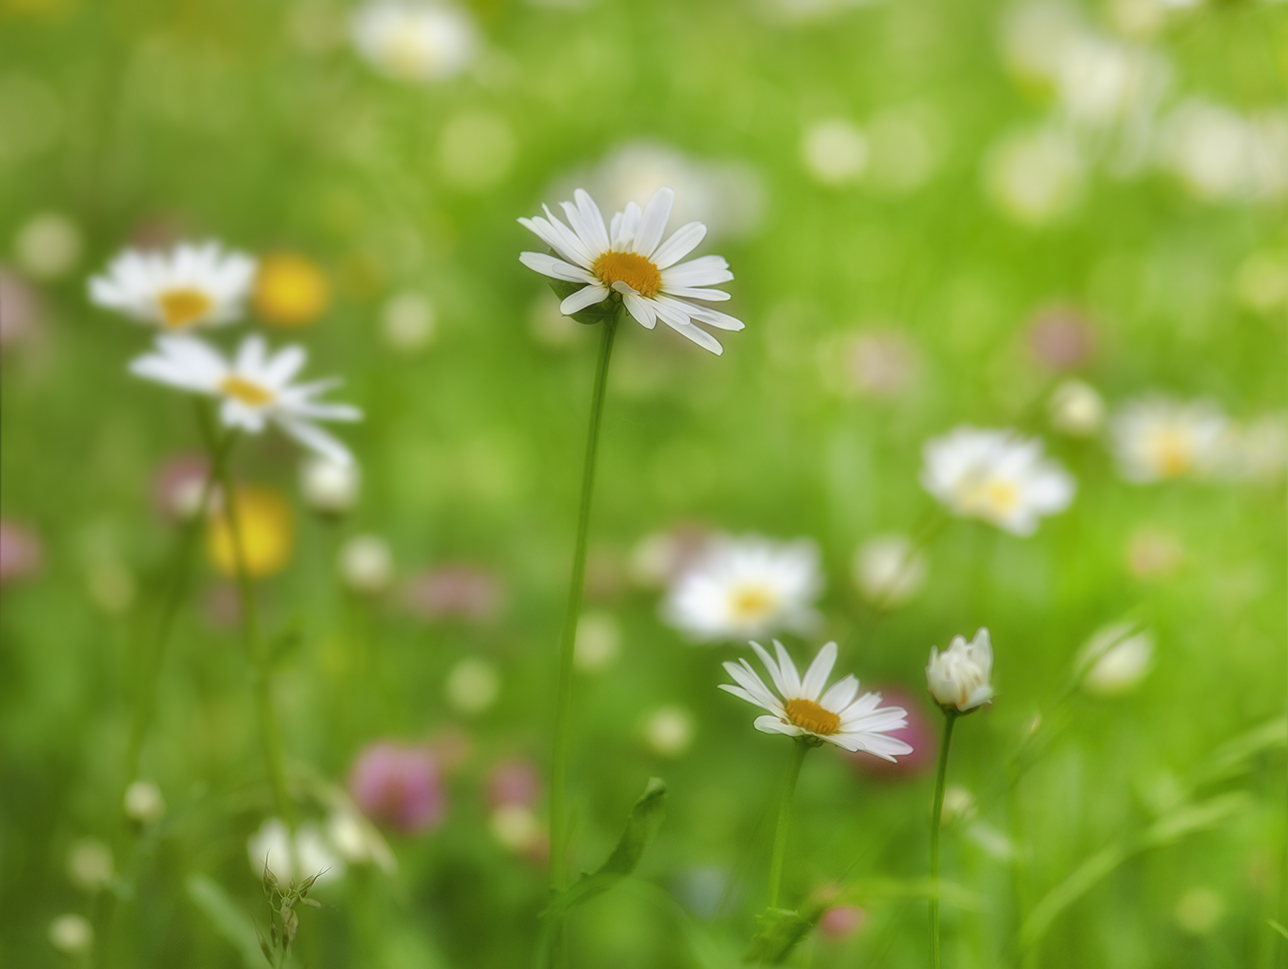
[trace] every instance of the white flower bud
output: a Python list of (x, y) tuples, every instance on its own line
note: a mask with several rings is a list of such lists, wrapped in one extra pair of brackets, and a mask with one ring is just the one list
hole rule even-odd
[(1154, 646), (1153, 637), (1148, 631), (1138, 630), (1130, 623), (1116, 623), (1097, 631), (1083, 648), (1077, 664), (1082, 671), (1082, 686), (1088, 692), (1103, 696), (1116, 696), (1130, 692), (1145, 678), (1152, 664)]
[(493, 705), (500, 691), (500, 676), (493, 665), (482, 659), (470, 657), (462, 660), (449, 673), (445, 686), (446, 699), (453, 708), (467, 714), (479, 713)]
[(1049, 410), (1051, 424), (1056, 430), (1074, 437), (1089, 437), (1097, 433), (1105, 423), (1106, 407), (1103, 399), (1097, 390), (1085, 382), (1077, 380), (1066, 380), (1056, 387), (1050, 399)]
[(492, 814), (489, 821), (489, 828), (494, 838), (507, 849), (518, 852), (529, 850), (538, 844), (541, 838), (541, 825), (530, 808), (521, 804), (505, 804), (497, 808)]
[(91, 948), (93, 941), (93, 929), (88, 920), (78, 914), (66, 914), (56, 917), (50, 924), (48, 933), (51, 944), (58, 950), (71, 955), (83, 954)]
[(388, 587), (393, 578), (394, 568), (392, 554), (387, 543), (381, 537), (370, 535), (361, 535), (348, 540), (341, 549), (339, 559), (339, 570), (344, 583), (355, 592), (370, 594), (381, 592)]
[(865, 599), (883, 608), (892, 608), (905, 604), (917, 595), (926, 580), (928, 569), (926, 557), (904, 535), (890, 534), (875, 537), (864, 543), (856, 553), (853, 565), (853, 574), (856, 585)]
[(621, 631), (617, 622), (611, 614), (604, 612), (589, 612), (582, 615), (578, 623), (575, 642), (574, 663), (579, 670), (588, 673), (597, 672), (612, 664), (620, 651)]
[(68, 857), (68, 873), (72, 881), (79, 887), (91, 893), (103, 888), (111, 881), (114, 870), (114, 862), (112, 852), (108, 845), (98, 839), (83, 839), (73, 844)]
[(926, 670), (928, 689), (932, 696), (942, 707), (955, 709), (960, 712), (968, 712), (991, 700), (994, 695), (991, 678), (993, 659), (989, 629), (981, 627), (969, 643), (960, 635), (953, 638), (948, 649), (941, 653), (933, 646)]
[(654, 752), (662, 756), (673, 757), (682, 754), (690, 745), (693, 739), (695, 730), (692, 716), (684, 708), (676, 706), (668, 706), (657, 709), (647, 720), (644, 733), (647, 744)]
[(316, 511), (328, 515), (342, 515), (350, 511), (356, 505), (359, 495), (360, 480), (358, 467), (353, 462), (345, 465), (320, 457), (313, 457), (304, 462), (300, 471), (300, 489), (305, 502)]
[(166, 807), (163, 795), (156, 784), (147, 780), (139, 780), (132, 783), (125, 792), (124, 801), (125, 813), (133, 820), (143, 824), (155, 823), (164, 815)]

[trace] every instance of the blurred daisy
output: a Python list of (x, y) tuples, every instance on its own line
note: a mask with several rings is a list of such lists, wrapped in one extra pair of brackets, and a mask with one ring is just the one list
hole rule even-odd
[(245, 338), (231, 362), (211, 346), (193, 337), (160, 336), (153, 352), (133, 361), (130, 368), (134, 375), (221, 400), (220, 417), (225, 426), (257, 434), (270, 422), (308, 448), (337, 463), (348, 463), (352, 457), (342, 444), (315, 424), (317, 420), (358, 421), (362, 413), (349, 405), (321, 402), (314, 399), (340, 382), (335, 378), (307, 383), (292, 382), (308, 358), (303, 347), (288, 346), (271, 355), (263, 338), (257, 335)]
[(311, 821), (299, 826), (292, 838), (290, 829), (282, 820), (270, 817), (247, 842), (248, 859), (255, 876), (262, 876), (267, 869), (283, 885), (294, 883), (315, 875), (318, 884), (334, 881), (344, 874), (345, 866), (334, 847), (319, 826)]
[(1135, 483), (1149, 483), (1212, 470), (1220, 461), (1229, 426), (1227, 419), (1215, 404), (1202, 400), (1187, 402), (1163, 396), (1151, 396), (1134, 401), (1124, 406), (1111, 420), (1110, 429), (1113, 448), (1123, 477)]
[(91, 300), (97, 305), (169, 331), (182, 331), (232, 322), (239, 318), (255, 277), (255, 261), (241, 253), (224, 251), (218, 243), (209, 242), (201, 245), (180, 244), (167, 253), (127, 250), (113, 260), (105, 274), (92, 278), (89, 284)]
[(396, 80), (425, 81), (443, 80), (460, 74), (476, 57), (479, 47), (477, 28), (467, 12), (453, 5), (402, 0), (376, 0), (359, 8), (350, 24), (354, 44), (360, 55), (381, 73)]
[(906, 711), (898, 707), (881, 707), (881, 694), (867, 693), (857, 698), (860, 682), (851, 674), (823, 691), (838, 656), (835, 642), (824, 645), (802, 679), (790, 656), (780, 642), (774, 641), (777, 661), (759, 643), (751, 643), (770, 676), (775, 690), (770, 690), (747, 661), (726, 662), (722, 665), (738, 685), (721, 684), (719, 688), (768, 711), (770, 715), (758, 717), (753, 724), (759, 731), (797, 737), (814, 737), (851, 751), (861, 750), (892, 762), (896, 756), (912, 753), (912, 746), (885, 734), (907, 726)]
[(1075, 481), (1059, 464), (1044, 458), (1041, 440), (1022, 438), (1012, 431), (984, 429), (964, 426), (928, 442), (923, 449), (924, 464), (920, 479), (923, 487), (957, 516), (980, 518), (1017, 535), (1030, 535), (1036, 530), (1039, 516), (1062, 512), (1071, 504), (1075, 490)]
[(724, 301), (730, 294), (706, 287), (733, 280), (726, 260), (713, 254), (679, 264), (703, 239), (707, 230), (701, 222), (690, 222), (662, 241), (674, 200), (671, 188), (660, 188), (642, 211), (634, 202), (614, 216), (608, 229), (591, 195), (580, 189), (574, 193), (575, 201), (561, 203), (571, 229), (544, 207), (547, 217), (518, 220), (551, 248), (556, 254), (522, 252), (519, 257), (525, 266), (553, 278), (583, 286), (561, 302), (560, 311), (570, 316), (617, 295), (633, 318), (650, 330), (659, 319), (689, 339), (716, 354), (722, 353), (721, 343), (694, 323), (699, 322), (724, 330), (742, 330), (745, 324), (732, 317), (696, 303), (691, 300)]
[(808, 632), (819, 620), (812, 603), (823, 587), (818, 550), (812, 541), (778, 542), (753, 535), (715, 538), (701, 558), (675, 581), (662, 605), (663, 619), (696, 640), (718, 640), (763, 635), (781, 630)]

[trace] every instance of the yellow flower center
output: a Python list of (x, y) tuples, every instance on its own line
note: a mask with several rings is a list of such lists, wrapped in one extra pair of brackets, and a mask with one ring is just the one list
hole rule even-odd
[(745, 622), (756, 621), (770, 614), (776, 605), (778, 599), (770, 589), (762, 585), (747, 585), (735, 589), (730, 596), (730, 609), (735, 619)]
[(1194, 462), (1194, 455), (1189, 436), (1177, 428), (1169, 428), (1158, 432), (1151, 443), (1151, 448), (1158, 472), (1165, 477), (1177, 477), (1190, 470)]
[(1014, 481), (1000, 478), (991, 478), (968, 484), (962, 497), (963, 504), (969, 512), (987, 516), (1003, 517), (1014, 511), (1021, 501), (1021, 490)]
[(275, 399), (273, 392), (253, 382), (236, 375), (230, 375), (222, 381), (220, 387), (221, 391), (228, 396), (248, 405), (257, 407), (267, 405)]
[(162, 291), (155, 297), (164, 325), (170, 329), (183, 329), (201, 320), (212, 309), (213, 301), (205, 292), (194, 288), (181, 287)]
[(824, 708), (814, 701), (802, 698), (797, 698), (786, 701), (784, 708), (788, 721), (792, 724), (817, 735), (828, 736), (837, 733), (840, 727), (840, 715)]
[(609, 250), (600, 255), (593, 265), (594, 274), (607, 286), (611, 288), (614, 282), (623, 281), (643, 297), (653, 298), (661, 291), (662, 279), (660, 270), (647, 258), (636, 253), (620, 252)]

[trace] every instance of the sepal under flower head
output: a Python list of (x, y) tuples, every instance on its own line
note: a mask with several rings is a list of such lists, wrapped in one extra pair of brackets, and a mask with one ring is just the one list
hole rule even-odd
[(990, 701), (994, 695), (991, 679), (993, 656), (989, 629), (981, 627), (969, 643), (961, 634), (953, 638), (948, 649), (940, 653), (936, 647), (932, 647), (926, 671), (928, 689), (934, 699), (946, 712), (967, 713)]

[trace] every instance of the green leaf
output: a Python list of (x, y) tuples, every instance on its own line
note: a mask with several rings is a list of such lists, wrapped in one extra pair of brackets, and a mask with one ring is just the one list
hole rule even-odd
[(216, 931), (220, 935), (239, 952), (246, 969), (262, 969), (265, 954), (261, 948), (262, 940), (251, 918), (245, 914), (219, 884), (207, 876), (193, 873), (187, 880), (186, 887), (190, 899), (207, 917)]
[(794, 949), (815, 927), (826, 909), (824, 904), (816, 902), (809, 904), (800, 912), (774, 908), (768, 908), (756, 918), (756, 932), (746, 953), (745, 960), (753, 965), (779, 965), (785, 961)]
[(651, 778), (642, 796), (637, 800), (630, 813), (625, 830), (614, 849), (602, 866), (593, 873), (584, 874), (568, 889), (554, 897), (543, 914), (548, 919), (553, 921), (561, 918), (571, 909), (609, 890), (634, 871), (649, 843), (655, 835), (664, 817), (667, 792), (665, 783), (660, 778)]
[[(592, 305), (577, 313), (570, 315), (572, 319), (579, 323), (586, 325), (608, 322), (614, 317), (622, 305), (619, 297), (612, 295), (600, 303)], [(584, 288), (582, 284), (553, 279), (548, 279), (550, 287), (560, 301)]]
[(1268, 919), (1267, 924), (1270, 928), (1281, 935), (1286, 939), (1288, 939), (1288, 928), (1273, 919)]
[(1185, 804), (1160, 818), (1133, 839), (1124, 839), (1109, 845), (1090, 857), (1036, 904), (1021, 929), (1019, 942), (1022, 949), (1029, 949), (1039, 941), (1058, 916), (1129, 858), (1141, 852), (1170, 844), (1186, 836), (1214, 827), (1247, 808), (1251, 800), (1246, 793), (1236, 791), (1214, 797), (1198, 804)]

